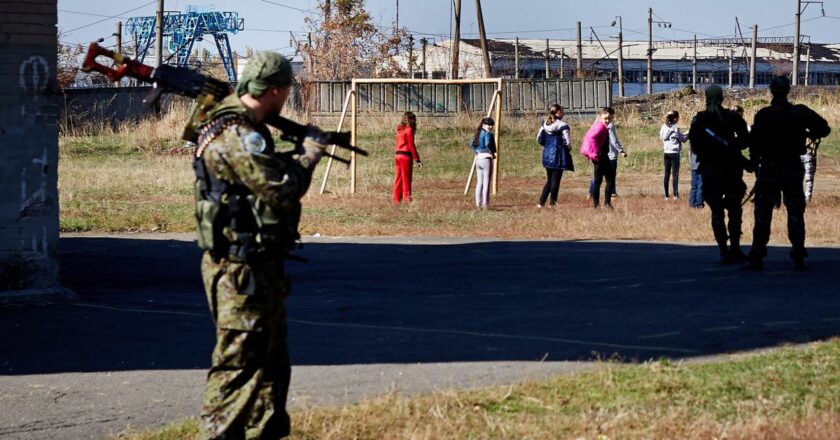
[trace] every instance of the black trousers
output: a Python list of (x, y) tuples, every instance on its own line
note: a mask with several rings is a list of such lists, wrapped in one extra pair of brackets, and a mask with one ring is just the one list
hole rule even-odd
[(612, 164), (606, 157), (593, 162), (593, 169), (594, 173), (593, 177), (594, 185), (592, 195), (593, 204), (596, 208), (600, 203), (600, 190), (602, 181), (606, 179), (605, 198), (605, 206), (611, 206), (611, 198), (614, 191), (615, 183), (616, 168)]
[[(742, 201), (747, 189), (741, 173), (727, 175), (715, 172), (702, 173), (703, 189), (703, 198), (711, 211), (711, 224), (715, 239), (722, 253), (726, 253), (729, 248), (728, 243), (733, 248), (740, 248), (740, 243), (742, 220)], [(725, 220), (728, 212), (728, 224)]]
[(795, 259), (807, 256), (805, 249), (805, 228), (804, 213), (806, 204), (802, 182), (804, 175), (804, 170), (801, 163), (791, 161), (781, 166), (772, 167), (768, 166), (760, 167), (756, 184), (755, 197), (755, 222), (753, 236), (753, 243), (749, 255), (754, 258), (762, 258), (766, 256), (768, 242), (770, 237), (773, 208), (782, 194), (788, 216), (787, 225), (789, 239), (792, 245), (791, 257)]
[(550, 205), (555, 205), (558, 198), (559, 188), (563, 173), (563, 169), (550, 169), (546, 168), (546, 176), (547, 174), (546, 182), (540, 195), (539, 204), (544, 205), (550, 194)]

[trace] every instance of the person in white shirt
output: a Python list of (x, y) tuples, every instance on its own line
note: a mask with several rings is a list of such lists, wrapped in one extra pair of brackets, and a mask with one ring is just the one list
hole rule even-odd
[(664, 156), (664, 177), (663, 181), (664, 197), (667, 201), (669, 198), (669, 178), (672, 178), (673, 196), (674, 199), (679, 199), (679, 187), (678, 182), (682, 144), (688, 140), (687, 136), (681, 132), (677, 126), (680, 116), (677, 111), (671, 111), (667, 113), (665, 121), (660, 130), (660, 138), (663, 142)]

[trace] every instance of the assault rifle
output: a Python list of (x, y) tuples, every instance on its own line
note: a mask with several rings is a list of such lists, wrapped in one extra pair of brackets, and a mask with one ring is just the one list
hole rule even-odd
[[(186, 68), (163, 65), (154, 68), (102, 47), (95, 43), (91, 43), (84, 60), (81, 70), (85, 72), (99, 72), (112, 81), (118, 81), (124, 77), (134, 78), (153, 85), (152, 93), (142, 102), (147, 105), (153, 105), (158, 101), (163, 93), (172, 93), (196, 99), (197, 104), (182, 135), (183, 140), (195, 144), (198, 139), (198, 129), (207, 119), (207, 112), (234, 91), (228, 83), (193, 71)], [(308, 127), (277, 115), (271, 115), (263, 122), (281, 131), (281, 139), (292, 143), (296, 146), (301, 146)], [(363, 156), (368, 156), (368, 152), (351, 144), (350, 132), (326, 132), (328, 144), (337, 146)], [(100, 56), (113, 60), (114, 68), (99, 63), (95, 60)], [(346, 164), (350, 164), (349, 160), (331, 155), (325, 152), (325, 155)]]

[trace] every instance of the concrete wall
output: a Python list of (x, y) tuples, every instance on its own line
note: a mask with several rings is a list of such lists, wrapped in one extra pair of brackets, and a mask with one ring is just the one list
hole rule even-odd
[(57, 107), (55, 97), (57, 0), (0, 0), (0, 300), (24, 289), (50, 289), (58, 286), (57, 244), (59, 230), (57, 180), (57, 158), (58, 138), (56, 122)]

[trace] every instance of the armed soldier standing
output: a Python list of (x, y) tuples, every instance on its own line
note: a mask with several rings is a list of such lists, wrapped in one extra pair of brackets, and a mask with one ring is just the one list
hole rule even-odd
[[(720, 251), (720, 263), (731, 264), (745, 261), (746, 257), (740, 247), (742, 216), (742, 199), (746, 192), (746, 186), (743, 180), (743, 172), (749, 164), (741, 151), (747, 148), (748, 132), (747, 125), (743, 118), (736, 113), (722, 107), (723, 91), (718, 85), (712, 85), (705, 90), (706, 110), (698, 113), (693, 119), (689, 132), (689, 141), (699, 163), (698, 167), (703, 183), (703, 198), (711, 211), (711, 223), (714, 236)], [(728, 226), (725, 217), (728, 212)]]
[(208, 122), (201, 127), (194, 165), (196, 176), (196, 214), (199, 246), (203, 251), (201, 270), (217, 339), (208, 376), (202, 418), (206, 438), (214, 439), (276, 439), (290, 434), (290, 420), (285, 408), (291, 371), (287, 345), (287, 329), (284, 300), (290, 290), (284, 267), (284, 259), (299, 237), (297, 227), (301, 209), (300, 200), (309, 187), (312, 171), (324, 153), (325, 133), (311, 125), (298, 149), (299, 156), (276, 155), (272, 137), (263, 120), (280, 112), (290, 92), (292, 74), (290, 62), (277, 53), (261, 52), (256, 54), (244, 71), (236, 90), (208, 113)]
[(789, 102), (787, 96), (790, 90), (790, 83), (786, 77), (774, 77), (769, 87), (772, 95), (771, 105), (762, 109), (756, 114), (751, 134), (750, 159), (758, 168), (755, 195), (755, 222), (752, 245), (749, 257), (749, 268), (762, 269), (770, 234), (774, 202), (783, 194), (788, 216), (788, 235), (792, 245), (791, 255), (796, 270), (805, 269), (804, 260), (807, 255), (805, 248), (805, 230), (804, 213), (806, 204), (803, 189), (804, 168), (800, 156), (806, 153), (806, 139), (817, 140), (827, 136), (831, 131), (827, 121), (805, 105), (795, 105)]

